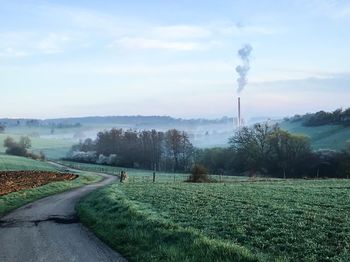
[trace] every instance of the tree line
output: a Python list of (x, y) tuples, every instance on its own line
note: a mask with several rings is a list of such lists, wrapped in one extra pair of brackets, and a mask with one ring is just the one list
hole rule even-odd
[(195, 148), (189, 140), (187, 133), (174, 129), (163, 132), (154, 130), (146, 131), (139, 131), (115, 129), (98, 133), (96, 140), (88, 139), (73, 146), (67, 159), (75, 161), (137, 168), (154, 169), (175, 172), (188, 172), (195, 163), (207, 168), (211, 174), (242, 175), (255, 176), (254, 175), (285, 178), (320, 177), (335, 177), (348, 178), (350, 174), (350, 149), (342, 151), (324, 150), (312, 151), (308, 137), (295, 135), (283, 130), (277, 125), (269, 125), (265, 123), (239, 129), (229, 140), (229, 148), (215, 148), (203, 149)]
[(252, 127), (244, 127), (235, 133), (229, 142), (229, 148), (222, 148), (204, 149), (198, 150), (197, 163), (204, 165), (208, 168), (211, 173), (244, 174), (252, 176), (257, 175), (263, 175), (282, 178), (301, 178), (305, 177), (312, 178), (330, 177), (337, 178), (350, 178), (350, 148), (342, 151), (328, 150), (329, 149), (314, 151), (311, 149), (310, 142), (308, 138), (304, 136), (294, 135), (281, 129), (278, 125), (257, 124)]
[(348, 108), (344, 110), (342, 109), (338, 109), (332, 112), (329, 112), (321, 111), (311, 114), (300, 115), (296, 115), (293, 117), (289, 118), (285, 118), (286, 121), (296, 122), (298, 121), (302, 121), (303, 126), (312, 126), (333, 125), (339, 125), (350, 126), (350, 108)]
[(126, 167), (152, 169), (176, 172), (188, 172), (193, 164), (194, 148), (190, 141), (186, 132), (173, 129), (164, 132), (153, 130), (145, 130), (141, 131), (117, 129), (112, 129), (108, 131), (98, 132), (96, 140), (88, 139), (73, 146), (67, 158), (70, 160), (92, 163), (105, 164)]

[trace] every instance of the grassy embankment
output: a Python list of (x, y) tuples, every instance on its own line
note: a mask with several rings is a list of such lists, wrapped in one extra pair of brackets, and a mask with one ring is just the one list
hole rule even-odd
[[(6, 213), (23, 205), (33, 201), (47, 196), (65, 191), (74, 188), (99, 181), (101, 178), (98, 176), (91, 173), (85, 172), (76, 173), (80, 176), (77, 179), (70, 181), (53, 182), (36, 188), (21, 191), (8, 194), (0, 197), (0, 217)], [(0, 155), (0, 171), (8, 171), (29, 170), (52, 171), (61, 171), (49, 163), (37, 161), (25, 158), (5, 155)]]
[(78, 213), (84, 223), (89, 227), (102, 239), (132, 261), (313, 261), (350, 261), (350, 180), (325, 180), (311, 181), (296, 180), (289, 181), (246, 183), (209, 184), (165, 183), (148, 184), (142, 183), (116, 184), (94, 192), (81, 201), (77, 206)]

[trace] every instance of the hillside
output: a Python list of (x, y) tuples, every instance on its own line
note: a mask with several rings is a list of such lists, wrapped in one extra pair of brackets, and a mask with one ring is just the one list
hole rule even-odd
[(312, 146), (314, 150), (321, 149), (325, 149), (327, 148), (336, 150), (340, 150), (345, 148), (349, 140), (350, 142), (350, 127), (345, 127), (341, 125), (329, 125), (315, 126), (311, 127), (303, 126), (302, 122), (284, 121), (280, 123), (280, 127), (292, 133), (297, 134), (301, 134), (310, 137)]
[(46, 162), (38, 161), (27, 158), (0, 154), (0, 170), (3, 171), (9, 171), (30, 170), (51, 171), (57, 171), (57, 169), (52, 165)]
[[(34, 137), (30, 137), (32, 143), (32, 147), (31, 150), (36, 153), (38, 153), (42, 151), (48, 159), (58, 159), (66, 156), (66, 155), (70, 148), (74, 143), (76, 141), (60, 138), (48, 138)], [(5, 139), (9, 136), (17, 140), (22, 136), (18, 134), (8, 133), (6, 134), (0, 134), (0, 153), (4, 153), (5, 149), (3, 145)], [(24, 134), (22, 135), (26, 135), (28, 134)]]

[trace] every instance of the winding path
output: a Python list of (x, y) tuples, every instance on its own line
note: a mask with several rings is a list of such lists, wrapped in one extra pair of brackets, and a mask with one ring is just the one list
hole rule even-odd
[(14, 211), (0, 219), (0, 262), (44, 262), (49, 261), (55, 262), (61, 261), (67, 262), (71, 261), (80, 262), (126, 261), (123, 257), (104, 244), (79, 222), (75, 212), (75, 206), (78, 200), (94, 190), (112, 183), (116, 181), (117, 177), (104, 174), (98, 174), (103, 176), (103, 180), (98, 183), (89, 185), (59, 194), (47, 197), (26, 205)]

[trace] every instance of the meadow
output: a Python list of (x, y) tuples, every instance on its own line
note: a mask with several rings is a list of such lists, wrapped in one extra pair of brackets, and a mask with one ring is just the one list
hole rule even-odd
[(29, 170), (50, 171), (57, 171), (56, 167), (46, 162), (33, 160), (29, 158), (14, 156), (4, 154), (0, 154), (0, 171), (22, 171)]
[(80, 202), (77, 209), (82, 221), (90, 227), (98, 236), (121, 252), (132, 261), (278, 261), (350, 261), (350, 180), (281, 180), (279, 181), (247, 183), (248, 182), (200, 184), (180, 183), (157, 183), (153, 184), (137, 183), (116, 184), (93, 193)]
[[(45, 138), (35, 137), (30, 137), (32, 143), (32, 147), (31, 150), (36, 153), (38, 153), (42, 151), (48, 159), (58, 159), (66, 156), (71, 147), (74, 143), (74, 141), (73, 140), (65, 139)], [(9, 136), (14, 138), (15, 140), (19, 140), (21, 136), (21, 135), (17, 134), (13, 134), (9, 133), (11, 134), (0, 134), (0, 154), (1, 152), (5, 152), (5, 148), (3, 147), (3, 143), (5, 139)]]
[[(129, 178), (128, 181), (130, 183), (136, 183), (140, 182), (145, 183), (153, 183), (153, 170), (147, 170), (121, 167), (104, 165), (83, 163), (68, 161), (58, 160), (60, 161), (54, 161), (65, 166), (72, 168), (85, 171), (106, 173), (113, 175), (119, 175), (121, 171), (127, 172)], [(177, 183), (181, 183), (188, 179), (190, 174), (180, 173), (171, 173), (167, 172), (157, 171), (155, 181), (157, 183), (172, 182)], [(216, 181), (229, 182), (246, 181), (250, 181), (249, 177), (245, 176), (227, 176), (229, 175), (222, 176), (214, 175), (210, 175), (211, 178)], [(253, 178), (255, 181), (268, 180), (277, 180), (273, 178), (258, 177)]]
[(301, 134), (310, 137), (311, 147), (316, 150), (321, 149), (330, 148), (328, 149), (339, 150), (345, 149), (350, 141), (350, 127), (345, 127), (341, 125), (327, 125), (312, 127), (308, 127), (302, 126), (302, 122), (296, 122), (284, 121), (280, 123), (281, 128), (295, 134)]

